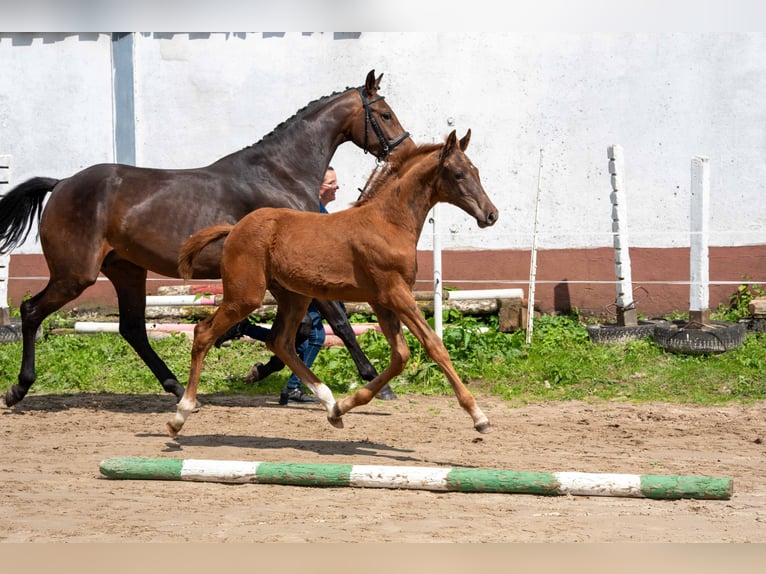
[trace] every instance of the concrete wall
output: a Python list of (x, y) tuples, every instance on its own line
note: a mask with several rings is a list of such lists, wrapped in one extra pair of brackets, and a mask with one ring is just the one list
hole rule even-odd
[[(625, 148), (625, 177), (631, 245), (656, 250), (689, 246), (690, 159), (698, 154), (711, 158), (711, 246), (766, 246), (766, 162), (762, 160), (766, 147), (766, 33), (655, 34), (367, 33), (292, 33), (278, 34), (250, 33), (174, 34), (140, 33), (132, 35), (135, 160), (138, 165), (180, 168), (204, 165), (256, 141), (313, 99), (361, 83), (370, 68), (384, 74), (382, 92), (417, 142), (439, 141), (454, 127), (461, 136), (470, 127), (474, 133), (468, 153), (481, 172), (483, 183), (502, 213), (496, 227), (480, 231), (466, 215), (450, 205), (441, 209), (440, 231), (445, 250), (528, 251), (532, 244), (534, 207), (541, 148), (543, 152), (538, 248), (588, 250), (612, 246), (606, 147), (617, 142)], [(34, 175), (64, 177), (91, 164), (115, 159), (121, 140), (115, 125), (114, 49), (111, 34), (11, 34), (0, 34), (0, 72), (6, 79), (0, 92), (0, 155), (11, 155), (12, 185)], [(342, 209), (355, 199), (375, 161), (351, 145), (344, 145), (333, 160), (342, 187), (331, 209)], [(766, 261), (750, 262), (733, 276), (711, 279), (737, 281), (744, 275), (766, 282)], [(16, 253), (39, 254), (39, 245), (30, 241)], [(429, 228), (418, 245), (423, 251), (432, 248)], [(11, 187), (0, 183), (0, 194)]]

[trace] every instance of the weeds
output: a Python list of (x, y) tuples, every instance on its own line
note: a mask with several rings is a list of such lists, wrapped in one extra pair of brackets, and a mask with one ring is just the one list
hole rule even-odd
[[(498, 395), (513, 404), (555, 400), (588, 400), (593, 399), (718, 404), (734, 401), (748, 403), (765, 399), (766, 334), (751, 333), (740, 347), (719, 355), (702, 356), (677, 355), (663, 351), (648, 338), (619, 345), (598, 345), (591, 343), (580, 315), (547, 315), (536, 320), (533, 342), (527, 346), (524, 331), (507, 334), (499, 332), (496, 317), (480, 319), (449, 311), (442, 338), (458, 374), (473, 390)], [(37, 380), (31, 393), (109, 392), (122, 393), (163, 393), (157, 381), (121, 337), (113, 334), (79, 335), (46, 335), (37, 345)], [(250, 387), (243, 382), (251, 364), (268, 359), (269, 353), (262, 344), (236, 341), (221, 349), (211, 349), (204, 364), (200, 385), (200, 393), (232, 393), (277, 394), (290, 375), (287, 368)], [(404, 372), (391, 382), (398, 394), (451, 394), (451, 388), (443, 374), (411, 334), (405, 331), (405, 339), (412, 353)], [(345, 347), (329, 347), (320, 352), (312, 370), (337, 393), (345, 393), (363, 383)], [(184, 335), (177, 335), (150, 342), (183, 383), (188, 375), (191, 343)], [(388, 365), (390, 351), (386, 340), (378, 331), (370, 330), (359, 336), (359, 343), (379, 373)], [(21, 359), (21, 342), (0, 345), (0, 379), (5, 387), (15, 382)], [(731, 308), (716, 311), (722, 317), (741, 317), (751, 298), (762, 293), (751, 286), (743, 286), (732, 298)]]

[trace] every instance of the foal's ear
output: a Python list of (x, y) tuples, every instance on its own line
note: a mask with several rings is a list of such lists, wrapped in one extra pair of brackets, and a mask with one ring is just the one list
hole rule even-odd
[(381, 74), (376, 80), (375, 75), (375, 71), (373, 68), (368, 74), (366, 78), (365, 85), (365, 90), (368, 95), (375, 93), (379, 88), (380, 84), (383, 74)]
[(471, 138), (471, 129), (469, 128), (466, 134), (460, 141), (460, 148), (463, 152), (466, 149)]
[(453, 152), (456, 146), (457, 140), (456, 134), (456, 130), (454, 130), (448, 135), (440, 154), (439, 162), (444, 162), (447, 157)]

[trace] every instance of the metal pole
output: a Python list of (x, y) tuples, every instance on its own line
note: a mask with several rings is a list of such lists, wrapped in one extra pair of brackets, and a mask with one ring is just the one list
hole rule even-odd
[(541, 177), (543, 158), (543, 150), (541, 147), (539, 154), (538, 184), (537, 186), (535, 207), (533, 236), (531, 253), (530, 268), (529, 291), (527, 310), (527, 322), (526, 343), (530, 345), (532, 337), (534, 316), (535, 282), (537, 263), (537, 236), (539, 216), (539, 211), (541, 187)]

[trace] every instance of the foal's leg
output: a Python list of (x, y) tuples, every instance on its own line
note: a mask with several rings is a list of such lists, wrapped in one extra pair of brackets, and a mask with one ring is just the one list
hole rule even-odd
[(431, 359), (435, 361), (444, 373), (451, 385), (460, 405), (473, 418), (475, 430), (486, 434), (490, 429), (490, 424), (488, 418), (478, 406), (472, 394), (466, 387), (454, 369), (449, 354), (442, 341), (434, 331), (430, 328), (412, 295), (408, 288), (396, 289), (397, 296), (393, 298), (397, 305), (396, 311), (402, 321), (422, 345)]
[(379, 375), (355, 392), (338, 403), (335, 410), (336, 417), (338, 418), (355, 407), (369, 403), (381, 389), (393, 378), (401, 373), (409, 358), (410, 352), (402, 333), (400, 320), (391, 310), (376, 304), (370, 304), (377, 317), (379, 325), (391, 348), (391, 354), (389, 364)]
[[(190, 373), (185, 392), (178, 403), (175, 417), (166, 424), (169, 435), (175, 437), (183, 426), (186, 419), (196, 409), (198, 384), (204, 358), (217, 339), (233, 325), (246, 317), (262, 304), (266, 289), (266, 283), (263, 266), (254, 261), (248, 261), (246, 252), (240, 261), (234, 255), (228, 260), (224, 259), (224, 263), (232, 270), (237, 270), (236, 277), (230, 280), (225, 271), (222, 278), (224, 294), (223, 299), (217, 310), (211, 316), (195, 325), (191, 356)], [(226, 268), (222, 262), (222, 270)]]
[(200, 322), (195, 326), (191, 354), (191, 361), (189, 377), (184, 394), (178, 403), (175, 417), (166, 424), (169, 435), (174, 438), (180, 431), (189, 415), (197, 408), (197, 391), (203, 362), (208, 352), (217, 338), (237, 322), (243, 319), (259, 306), (260, 302), (243, 306), (241, 301), (231, 304), (224, 299), (218, 309), (209, 317)]
[(289, 291), (275, 285), (271, 285), (270, 289), (278, 304), (278, 308), (272, 329), (272, 338), (267, 345), (317, 397), (328, 413), (328, 420), (335, 428), (343, 428), (343, 422), (336, 414), (336, 402), (331, 390), (305, 365), (296, 352), (295, 343), (295, 336), (299, 325), (308, 308), (311, 298)]

